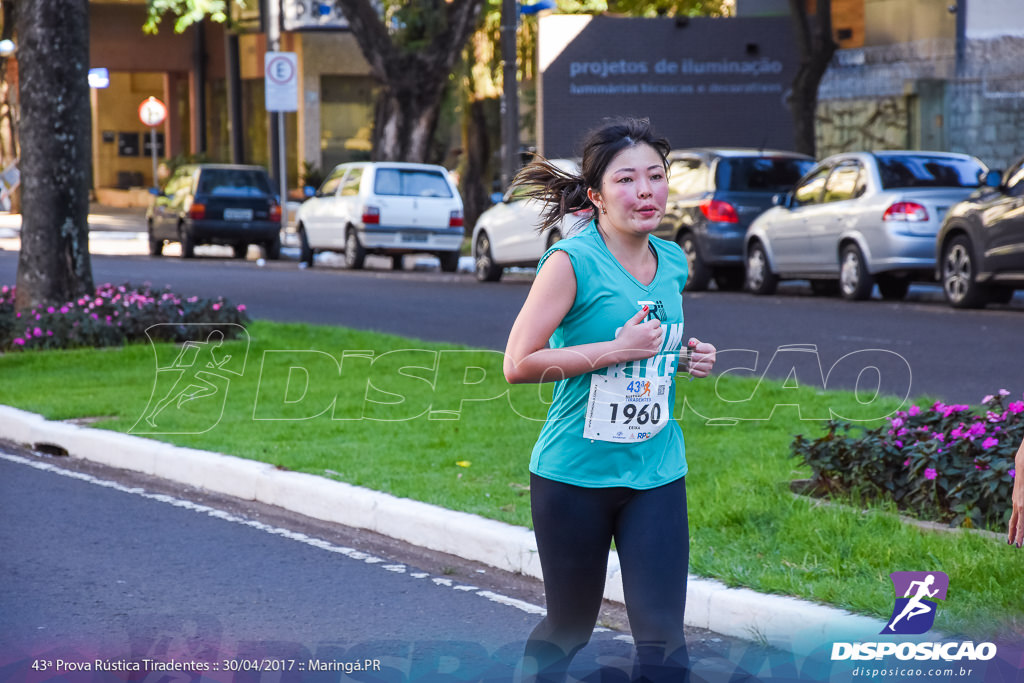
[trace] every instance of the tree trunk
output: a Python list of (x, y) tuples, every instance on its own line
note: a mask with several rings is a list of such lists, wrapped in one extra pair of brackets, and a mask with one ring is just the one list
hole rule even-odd
[(94, 291), (88, 245), (88, 212), (91, 158), (91, 117), (87, 76), (89, 60), (88, 0), (18, 0), (15, 9), (16, 32), (19, 38), (19, 82), (22, 201), (23, 205), (20, 256), (18, 264), (16, 310), (23, 311), (40, 306), (57, 305)]
[(439, 83), (440, 88), (434, 92), (429, 85), (421, 85), (435, 79), (433, 74), (418, 74), (416, 70), (409, 70), (411, 74), (422, 75), (422, 80), (414, 78), (384, 84), (375, 107), (375, 125), (373, 135), (374, 160), (428, 162), (431, 142), (436, 128), (443, 92), (444, 82)]
[(815, 124), (818, 94), (820, 83), (838, 46), (832, 37), (831, 0), (816, 0), (816, 10), (813, 16), (807, 15), (806, 0), (789, 0), (798, 47), (800, 64), (794, 79), (789, 103), (794, 123), (794, 139), (796, 151), (816, 157), (816, 128)]
[(463, 198), (466, 231), (469, 236), (477, 219), (490, 206), (490, 196), (492, 192), (491, 179), (495, 177), (494, 162), (494, 136), (500, 128), (500, 101), (496, 98), (469, 100), (466, 106), (468, 110), (464, 116), (463, 133), (464, 164), (460, 170), (461, 186), (460, 190)]
[(433, 11), (443, 14), (442, 21), (433, 22), (433, 28), (418, 47), (414, 48), (395, 44), (374, 3), (369, 0), (336, 0), (349, 22), (352, 35), (356, 39), (373, 75), (382, 86), (376, 107), (372, 159), (428, 162), (431, 143), (436, 127), (445, 88), (456, 60), (476, 25), (485, 0), (452, 0), (435, 4)]

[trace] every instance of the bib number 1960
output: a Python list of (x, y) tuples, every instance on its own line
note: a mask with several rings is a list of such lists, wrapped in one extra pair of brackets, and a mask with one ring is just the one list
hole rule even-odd
[(658, 377), (639, 379), (594, 375), (591, 379), (591, 387), (584, 427), (584, 437), (598, 440), (629, 443), (647, 440), (659, 432), (667, 422), (669, 389), (672, 378)]

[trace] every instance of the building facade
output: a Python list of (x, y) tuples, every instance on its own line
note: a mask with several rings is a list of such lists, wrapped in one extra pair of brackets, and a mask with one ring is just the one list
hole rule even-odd
[[(157, 153), (161, 162), (200, 158), (212, 161), (253, 163), (269, 166), (271, 133), (266, 109), (263, 66), (267, 43), (256, 11), (240, 12), (227, 25), (206, 21), (175, 34), (172, 21), (165, 19), (156, 35), (146, 35), (142, 29), (146, 16), (146, 0), (104, 1), (90, 2), (90, 68), (105, 70), (106, 77), (97, 79), (92, 91), (93, 183), (100, 201), (141, 204), (148, 202), (148, 188), (154, 184), (149, 127), (141, 122), (137, 109), (146, 98), (155, 97), (167, 105), (168, 117), (157, 129)], [(370, 157), (375, 82), (352, 34), (341, 29), (282, 33), (280, 50), (297, 53), (299, 69), (298, 112), (285, 114), (285, 153), (289, 187), (296, 187), (307, 171), (326, 170), (338, 162)]]

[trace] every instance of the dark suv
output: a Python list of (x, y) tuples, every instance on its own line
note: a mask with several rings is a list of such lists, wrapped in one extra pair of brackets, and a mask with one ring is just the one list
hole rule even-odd
[(164, 242), (180, 241), (182, 258), (193, 258), (195, 246), (202, 244), (231, 245), (237, 258), (244, 258), (250, 244), (261, 245), (267, 259), (278, 259), (280, 255), (281, 208), (266, 170), (259, 166), (216, 164), (195, 164), (180, 167), (174, 172), (160, 193), (156, 195), (147, 212), (147, 223), (151, 256), (162, 255)]
[(1024, 289), (1024, 156), (1003, 174), (993, 171), (985, 177), (985, 187), (949, 209), (936, 239), (937, 276), (942, 285), (948, 304), (958, 308), (979, 308), (991, 303), (1006, 304), (1012, 299), (1017, 289)]
[(693, 291), (705, 290), (712, 278), (720, 289), (741, 289), (745, 278), (743, 248), (746, 231), (753, 219), (770, 207), (773, 195), (788, 192), (815, 161), (811, 157), (786, 151), (724, 148), (692, 148), (672, 151), (669, 157), (669, 194), (665, 216), (655, 235), (679, 242), (687, 256), (690, 273), (686, 289)]

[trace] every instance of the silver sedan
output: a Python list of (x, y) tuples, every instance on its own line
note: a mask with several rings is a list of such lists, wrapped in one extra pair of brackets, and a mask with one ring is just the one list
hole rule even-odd
[(981, 183), (988, 170), (979, 159), (965, 154), (911, 151), (836, 154), (819, 163), (799, 181), (792, 193), (775, 197), (775, 206), (754, 220), (746, 236), (745, 247), (747, 289), (759, 295), (772, 293), (780, 279), (809, 279), (815, 292), (825, 294), (838, 293), (850, 300), (869, 299), (876, 283), (883, 299), (903, 299), (911, 282), (934, 280), (936, 234), (949, 207), (970, 195)]

